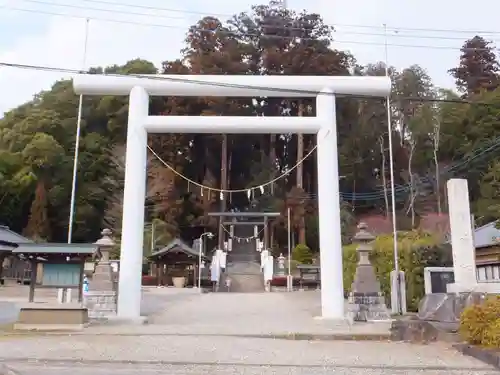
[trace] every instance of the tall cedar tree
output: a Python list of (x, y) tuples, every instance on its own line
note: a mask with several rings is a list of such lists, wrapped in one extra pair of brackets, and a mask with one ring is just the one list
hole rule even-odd
[(483, 38), (479, 36), (476, 36), (471, 39), (466, 41), (462, 46), (459, 66), (448, 71), (455, 79), (458, 90), (466, 96), (476, 94), (482, 90), (486, 90), (490, 91), (496, 89), (499, 84), (498, 72), (500, 67), (494, 52), (494, 46)]
[(39, 180), (36, 187), (34, 199), (32, 203), (30, 215), (27, 227), (26, 226), (25, 234), (35, 240), (40, 240), (44, 241), (50, 239), (50, 225), (48, 217), (48, 203), (46, 187), (43, 180)]

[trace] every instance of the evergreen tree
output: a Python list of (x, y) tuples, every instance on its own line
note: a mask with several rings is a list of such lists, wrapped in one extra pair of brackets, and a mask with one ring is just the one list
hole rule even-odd
[(499, 72), (499, 65), (494, 50), (494, 46), (483, 38), (479, 36), (476, 36), (471, 39), (466, 41), (462, 46), (459, 66), (448, 71), (455, 79), (458, 90), (467, 96), (477, 93), (482, 90), (493, 90), (498, 87), (499, 83), (498, 70)]
[(50, 224), (48, 216), (48, 207), (47, 192), (43, 180), (40, 180), (37, 184), (34, 200), (33, 199), (29, 220), (25, 232), (26, 235), (37, 241), (47, 241), (50, 237)]

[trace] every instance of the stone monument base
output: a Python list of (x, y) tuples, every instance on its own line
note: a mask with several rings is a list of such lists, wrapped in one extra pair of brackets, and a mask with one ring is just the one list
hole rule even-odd
[(454, 324), (458, 324), (460, 320), (460, 315), (465, 308), (473, 304), (479, 304), (483, 302), (486, 297), (486, 293), (474, 292), (468, 292), (464, 293), (436, 293), (428, 294), (420, 301), (417, 316), (420, 320), (437, 322)]
[(391, 319), (390, 314), (387, 308), (384, 297), (379, 293), (349, 293), (348, 300), (347, 315), (350, 320), (355, 321), (367, 322), (370, 321), (382, 321)]
[(391, 332), (392, 340), (397, 341), (401, 341), (425, 344), (438, 341), (452, 343), (460, 342), (460, 338), (457, 332), (458, 325), (454, 324), (447, 324), (438, 322), (426, 321), (418, 319), (416, 316), (404, 316), (392, 322)]
[(112, 318), (116, 316), (117, 308), (117, 297), (116, 292), (112, 291), (92, 291), (90, 292), (86, 292), (84, 296), (84, 305), (88, 310), (88, 314), (90, 319), (95, 320), (106, 319)]

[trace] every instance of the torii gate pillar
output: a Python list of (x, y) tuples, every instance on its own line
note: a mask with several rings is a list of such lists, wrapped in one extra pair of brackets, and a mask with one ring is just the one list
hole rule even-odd
[[(277, 134), (290, 133), (317, 134), (318, 197), (321, 274), (321, 314), (324, 319), (344, 319), (344, 302), (342, 248), (341, 240), (337, 132), (335, 94), (385, 97), (390, 94), (391, 83), (388, 77), (290, 76), (238, 76), (220, 75), (184, 76), (178, 75), (124, 76), (81, 75), (74, 78), (74, 87), (77, 94), (90, 95), (130, 95), (126, 151), (126, 162), (118, 301), (118, 317), (130, 320), (140, 320), (141, 288), (141, 274), (143, 251), (144, 203), (145, 196), (147, 149), (147, 133), (273, 133)], [(233, 117), (149, 116), (149, 100), (150, 96), (279, 97), (285, 96), (292, 97), (317, 96), (317, 117)]]

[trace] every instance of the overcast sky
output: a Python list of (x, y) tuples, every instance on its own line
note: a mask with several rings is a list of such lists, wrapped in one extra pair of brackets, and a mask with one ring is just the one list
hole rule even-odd
[[(0, 62), (82, 69), (86, 17), (90, 17), (88, 46), (86, 66), (121, 64), (133, 58), (142, 58), (152, 61), (159, 66), (162, 61), (178, 57), (186, 29), (203, 15), (228, 15), (248, 9), (257, 2), (246, 0), (144, 0), (140, 2), (126, 0), (0, 0)], [(351, 51), (361, 64), (384, 60), (384, 38), (382, 25), (387, 24), (389, 28), (389, 63), (400, 69), (417, 63), (428, 70), (436, 85), (443, 87), (453, 87), (453, 81), (446, 71), (458, 63), (459, 49), (464, 40), (474, 36), (474, 31), (483, 31), (482, 35), (495, 42), (500, 41), (500, 26), (496, 20), (500, 11), (500, 2), (487, 0), (479, 18), (470, 12), (470, 3), (463, 0), (359, 0), (355, 1), (337, 0), (288, 0), (288, 6), (297, 10), (305, 8), (309, 11), (320, 13), (327, 23), (335, 25), (337, 30), (336, 47)], [(64, 77), (64, 74), (0, 67), (0, 114), (30, 99), (33, 95), (43, 89), (48, 89), (56, 79)], [(109, 3), (134, 4), (147, 7), (171, 9), (163, 11), (159, 9), (150, 10), (124, 6), (114, 6)], [(444, 32), (428, 31), (430, 29), (449, 30)], [(66, 16), (56, 16), (49, 13), (58, 13)], [(110, 20), (121, 21), (130, 23), (109, 22)], [(23, 12), (12, 8), (28, 10)]]

